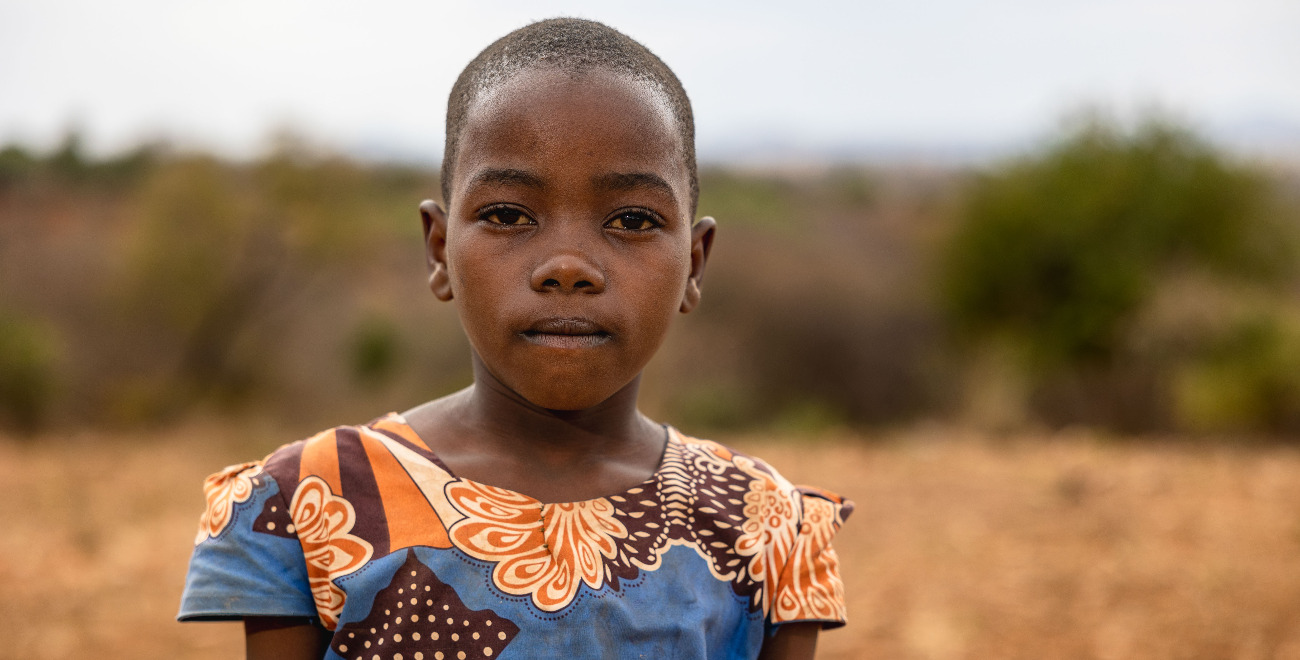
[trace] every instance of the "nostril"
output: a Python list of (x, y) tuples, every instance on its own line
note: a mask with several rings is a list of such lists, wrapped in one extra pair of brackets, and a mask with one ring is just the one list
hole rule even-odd
[(558, 280), (552, 278), (548, 278), (543, 283), (543, 287), (556, 287), (560, 286)]
[(594, 285), (592, 283), (586, 280), (581, 280), (576, 282), (574, 286), (575, 289), (579, 289), (591, 287)]

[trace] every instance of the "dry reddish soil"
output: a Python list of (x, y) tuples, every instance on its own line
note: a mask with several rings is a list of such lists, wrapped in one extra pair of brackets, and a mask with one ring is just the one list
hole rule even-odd
[[(1084, 433), (994, 439), (954, 429), (920, 429), (866, 439), (846, 436), (776, 441), (742, 437), (728, 443), (763, 456), (795, 481), (820, 485), (851, 497), (858, 507), (836, 542), (848, 591), (850, 624), (822, 636), (819, 658), (1016, 659), (1300, 658), (1300, 449), (1272, 446), (1235, 447), (1168, 440), (1108, 441)], [(198, 484), (222, 465), (260, 455), (274, 446), (275, 433), (199, 424), (146, 434), (85, 433), (20, 440), (0, 437), (0, 616), (0, 658), (231, 658), (243, 652), (239, 624), (177, 624), (173, 618), (202, 501)]]

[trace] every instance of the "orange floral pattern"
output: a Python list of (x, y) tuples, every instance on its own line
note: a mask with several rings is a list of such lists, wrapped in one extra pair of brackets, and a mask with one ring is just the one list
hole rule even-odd
[(356, 514), (352, 504), (341, 497), (334, 495), (324, 480), (314, 475), (300, 481), (290, 504), (290, 513), (305, 556), (310, 587), (322, 624), (332, 631), (336, 626), (347, 595), (336, 585), (335, 580), (356, 571), (372, 558), (373, 548), (369, 542), (350, 533), (356, 521)]
[(529, 595), (537, 608), (549, 612), (557, 611), (572, 601), (581, 582), (599, 590), (609, 576), (606, 563), (618, 555), (618, 540), (627, 538), (628, 530), (614, 515), (615, 507), (606, 499), (546, 506), (533, 499), (514, 492), (466, 481), (454, 481), (446, 487), (447, 497), (466, 517), (452, 526), (450, 533), (453, 542), (471, 557), (496, 563), (492, 579), (502, 591), (514, 595)]
[(820, 497), (806, 496), (803, 500), (803, 515), (793, 553), (775, 591), (773, 602), (772, 619), (776, 622), (804, 620), (844, 620), (846, 615), (843, 584), (838, 572), (838, 559), (829, 542), (842, 522), (838, 504)]
[(260, 462), (249, 462), (228, 467), (206, 478), (204, 484), (204, 490), (207, 506), (201, 518), (198, 532), (195, 539), (196, 545), (208, 539), (218, 537), (231, 520), (235, 504), (247, 501), (253, 493), (253, 478), (262, 473), (262, 466)]

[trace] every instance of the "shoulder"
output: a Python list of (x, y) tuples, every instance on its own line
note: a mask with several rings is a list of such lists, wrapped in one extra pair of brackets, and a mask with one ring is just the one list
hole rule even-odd
[(664, 482), (690, 484), (678, 492), (686, 496), (677, 502), (673, 491), (664, 499), (671, 519), (674, 507), (684, 508), (689, 539), (701, 553), (710, 556), (718, 575), (727, 575), (733, 582), (737, 593), (749, 594), (775, 624), (812, 620), (830, 626), (843, 624), (843, 588), (831, 542), (852, 509), (852, 503), (837, 494), (821, 488), (795, 485), (764, 460), (714, 441), (696, 438), (673, 431), (674, 442), (669, 443)]
[(296, 484), (313, 477), (322, 480), (336, 492), (355, 472), (369, 473), (374, 471), (374, 463), (396, 453), (407, 452), (416, 454), (436, 463), (441, 463), (397, 413), (389, 413), (363, 424), (343, 425), (330, 428), (303, 439), (283, 445), (260, 461), (245, 465), (258, 467), (279, 484), (282, 492), (292, 493)]
[(366, 495), (377, 495), (376, 481), (395, 469), (396, 456), (419, 456), (425, 464), (442, 465), (399, 416), (391, 413), (364, 424), (337, 426), (279, 447), (260, 460), (231, 465), (207, 477), (202, 487), (212, 519), (205, 535), (216, 536), (224, 528), (230, 509), (259, 492), (263, 498), (281, 499), (286, 506), (305, 485), (337, 495), (348, 489), (350, 498), (368, 499)]
[(803, 510), (806, 503), (812, 502), (815, 507), (823, 508), (829, 506), (837, 525), (843, 522), (853, 508), (852, 502), (836, 493), (816, 486), (794, 484), (787, 479), (773, 466), (757, 456), (738, 450), (716, 441), (690, 436), (670, 427), (671, 436), (681, 448), (681, 452), (686, 462), (704, 462), (713, 466), (710, 471), (721, 477), (725, 471), (731, 473), (730, 479), (738, 481), (747, 479), (750, 483), (747, 487), (749, 500), (757, 498), (759, 492), (792, 503), (797, 510)]

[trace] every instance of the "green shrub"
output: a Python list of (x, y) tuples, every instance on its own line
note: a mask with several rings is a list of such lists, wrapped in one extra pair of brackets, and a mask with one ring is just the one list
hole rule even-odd
[(1180, 426), (1191, 430), (1215, 432), (1300, 432), (1300, 321), (1274, 313), (1245, 319), (1218, 341), (1202, 356), (1181, 366), (1175, 378), (1175, 413)]
[(0, 314), (0, 421), (26, 432), (34, 431), (43, 423), (53, 396), (59, 351), (50, 329), (43, 324), (16, 315)]
[(353, 330), (349, 347), (349, 362), (353, 380), (359, 384), (372, 385), (383, 383), (393, 375), (398, 365), (398, 358), (401, 351), (401, 342), (400, 329), (391, 319), (373, 314), (361, 321)]
[(39, 165), (37, 158), (27, 150), (17, 145), (9, 145), (0, 150), (0, 189), (20, 181), (29, 176)]
[(1027, 158), (980, 177), (971, 187), (965, 212), (942, 257), (942, 296), (951, 325), (962, 335), (1012, 334), (1025, 343), (1037, 359), (1056, 364), (1111, 359), (1122, 343), (1126, 323), (1150, 297), (1163, 272), (1178, 266), (1205, 267), (1226, 276), (1271, 279), (1284, 270), (1291, 254), (1290, 239), (1263, 211), (1263, 182), (1254, 172), (1228, 164), (1211, 148), (1186, 131), (1159, 121), (1149, 121), (1130, 132), (1094, 119), (1042, 155)]
[[(1147, 345), (1134, 333), (1139, 318), (1174, 274), (1200, 273), (1210, 280), (1282, 295), (1295, 251), (1294, 231), (1272, 207), (1267, 180), (1252, 168), (1232, 163), (1185, 129), (1151, 118), (1130, 131), (1094, 116), (1042, 153), (1019, 159), (982, 174), (970, 184), (959, 223), (940, 254), (940, 293), (948, 326), (961, 345), (972, 348), (991, 343), (1013, 347), (1031, 383), (1028, 403), (1046, 422), (1093, 423), (1131, 430), (1168, 424), (1170, 399), (1205, 399), (1203, 369), (1249, 368), (1245, 362), (1219, 360), (1183, 374), (1172, 397), (1168, 375), (1198, 350), (1168, 350)], [(1258, 417), (1276, 413), (1232, 404), (1235, 413)]]

